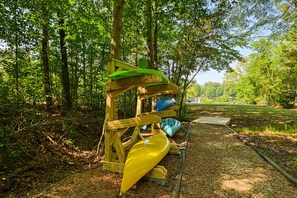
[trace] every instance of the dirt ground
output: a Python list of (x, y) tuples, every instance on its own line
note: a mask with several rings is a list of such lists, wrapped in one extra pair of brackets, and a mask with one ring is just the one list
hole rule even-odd
[[(186, 160), (184, 172), (181, 185), (180, 194), (180, 198), (203, 197), (283, 197), (292, 198), (297, 197), (297, 189), (278, 172), (266, 162), (251, 149), (235, 137), (226, 127), (201, 124), (194, 124), (190, 129), (190, 135), (188, 148), (186, 154)], [(121, 182), (121, 174), (113, 173), (107, 171), (103, 171), (101, 165), (99, 168), (75, 174), (54, 184), (43, 189), (34, 190), (28, 193), (26, 197), (115, 197), (119, 190)], [(126, 197), (160, 197), (164, 198), (171, 197), (172, 191), (176, 183), (177, 170), (180, 162), (180, 158), (173, 155), (168, 155), (161, 162), (169, 171), (167, 184), (164, 186), (148, 181), (140, 181), (131, 189), (127, 192)], [(180, 134), (181, 137), (186, 134)]]
[[(108, 198), (115, 197), (118, 195), (121, 184), (122, 175), (121, 174), (103, 170), (102, 167), (102, 163), (97, 168), (79, 173), (71, 175), (71, 176), (47, 187), (42, 189), (37, 189), (30, 192), (25, 196), (29, 197), (33, 197), (37, 198), (46, 197), (87, 197), (85, 198), (94, 197), (104, 197)], [(179, 166), (180, 160), (180, 156), (175, 154), (169, 154), (158, 164), (165, 167), (168, 171), (168, 173), (166, 185), (161, 185), (154, 182), (145, 180), (141, 180), (128, 191), (125, 196), (128, 197), (156, 197), (167, 198), (171, 197), (171, 192), (175, 184), (176, 180), (177, 171)], [(175, 139), (177, 143), (182, 143), (186, 132), (188, 132), (185, 129), (187, 125), (185, 125), (185, 128), (179, 131), (176, 135)], [(13, 195), (9, 197), (16, 197)]]
[[(72, 117), (62, 117), (57, 114), (49, 114), (29, 112), (3, 117), (0, 121), (9, 131), (17, 131), (14, 136), (5, 137), (9, 146), (3, 148), (21, 152), (10, 152), (15, 155), (10, 157), (1, 151), (0, 156), (0, 163), (5, 159), (10, 159), (6, 166), (0, 166), (0, 197), (115, 197), (120, 189), (121, 181), (121, 174), (114, 173), (102, 170), (102, 163), (96, 159), (96, 147), (100, 136), (99, 132), (98, 113), (89, 111), (77, 113)], [(297, 197), (296, 189), (282, 176), (263, 160), (249, 147), (244, 144), (224, 127), (209, 125), (197, 125), (190, 128), (189, 144), (186, 154), (185, 168), (181, 183), (180, 197)], [(265, 132), (260, 134), (252, 133), (239, 133), (240, 139), (249, 142), (296, 178), (297, 174), (297, 165), (288, 157), (297, 155), (297, 134), (288, 135)], [(171, 192), (176, 189), (181, 156), (168, 155), (159, 163), (168, 169), (168, 183), (164, 186), (148, 181), (142, 180), (126, 193), (126, 197), (174, 197)], [(191, 113), (190, 120), (196, 119), (202, 116), (221, 117), (232, 117), (231, 125), (236, 131), (236, 126), (267, 124), (267, 116), (259, 116), (253, 119), (248, 116), (222, 108), (201, 108)], [(173, 139), (178, 143), (184, 142), (187, 130), (187, 123), (185, 123), (183, 129), (176, 134)]]

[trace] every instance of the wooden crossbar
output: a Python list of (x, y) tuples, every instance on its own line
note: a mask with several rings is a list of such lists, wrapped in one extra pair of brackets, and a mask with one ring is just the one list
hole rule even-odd
[(139, 87), (138, 90), (140, 95), (145, 95), (149, 97), (150, 96), (157, 95), (174, 94), (178, 94), (179, 92), (178, 86), (174, 84), (171, 83), (166, 85), (161, 85), (146, 87)]
[(128, 78), (115, 81), (110, 81), (112, 82), (107, 83), (107, 90), (110, 91), (121, 89), (129, 88), (133, 88), (139, 86), (143, 86), (152, 84), (156, 83), (160, 83), (163, 82), (162, 76), (161, 78), (160, 76), (153, 74), (147, 74), (149, 75), (137, 76)]
[(132, 118), (118, 120), (108, 121), (106, 123), (106, 130), (113, 130), (125, 128), (130, 127), (138, 126), (142, 126), (148, 124), (158, 123), (161, 122), (161, 118), (159, 116), (155, 115), (143, 115), (143, 116)]
[(158, 116), (162, 118), (167, 117), (173, 117), (177, 115), (177, 113), (175, 111), (171, 110), (164, 110), (166, 111), (152, 112), (148, 112), (140, 114), (138, 115), (141, 116), (150, 115), (154, 115)]
[(130, 70), (137, 69), (138, 67), (131, 65), (115, 59), (110, 59), (108, 62), (108, 74), (110, 74), (116, 71), (123, 70)]

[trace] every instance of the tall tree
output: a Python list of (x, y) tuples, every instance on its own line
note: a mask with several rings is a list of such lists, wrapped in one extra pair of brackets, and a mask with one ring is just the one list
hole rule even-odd
[(51, 79), (50, 75), (49, 56), (49, 29), (48, 10), (46, 1), (43, 0), (41, 6), (42, 29), (42, 58), (43, 66), (44, 86), (44, 91), (46, 98), (46, 105), (48, 110), (50, 110), (51, 109), (53, 104), (52, 100), (51, 91)]
[(18, 106), (19, 100), (19, 33), (18, 28), (18, 0), (15, 1), (14, 14), (14, 27), (16, 28), (14, 33), (15, 45), (15, 66), (14, 70), (15, 80), (16, 100)]
[(155, 68), (154, 61), (155, 60), (154, 57), (153, 43), (152, 26), (153, 28), (152, 21), (152, 4), (151, 0), (146, 0), (146, 10), (147, 8), (146, 16), (147, 20), (146, 24), (147, 32), (147, 54), (148, 68), (154, 69)]
[(153, 46), (153, 55), (154, 61), (153, 59), (153, 64), (155, 67), (155, 69), (158, 69), (158, 0), (154, 0), (154, 29)]
[(124, 9), (124, 5), (125, 1), (123, 0), (114, 0), (113, 18), (112, 21), (112, 40), (111, 45), (111, 57), (116, 59), (120, 60), (120, 53), (121, 41), (122, 23), (122, 18)]
[(60, 15), (59, 22), (60, 27), (59, 30), (60, 43), (61, 59), (61, 72), (63, 92), (62, 93), (62, 106), (64, 113), (66, 113), (70, 110), (71, 110), (72, 105), (70, 91), (70, 84), (69, 75), (68, 66), (67, 49), (65, 40), (66, 36), (66, 34), (64, 25), (64, 18), (61, 16)]

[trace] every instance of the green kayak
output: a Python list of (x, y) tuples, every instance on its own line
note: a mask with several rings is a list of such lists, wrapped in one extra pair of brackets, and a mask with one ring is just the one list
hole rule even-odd
[(107, 76), (111, 79), (114, 80), (119, 80), (128, 78), (133, 77), (147, 75), (152, 74), (157, 75), (161, 77), (162, 77), (163, 81), (162, 85), (163, 84), (168, 84), (169, 82), (169, 80), (167, 76), (161, 72), (157, 70), (151, 69), (146, 69), (138, 68), (140, 69), (128, 70), (117, 71)]

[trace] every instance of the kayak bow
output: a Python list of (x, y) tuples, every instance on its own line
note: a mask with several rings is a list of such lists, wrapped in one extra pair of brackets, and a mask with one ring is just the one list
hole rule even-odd
[(125, 164), (123, 177), (121, 187), (121, 194), (123, 194), (129, 189), (138, 181), (158, 164), (164, 157), (168, 152), (170, 148), (169, 141), (165, 135), (161, 133), (155, 135), (144, 139), (135, 144), (131, 149), (128, 154)]

